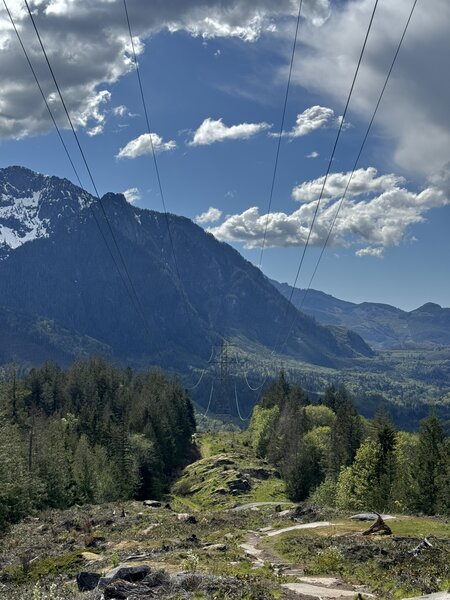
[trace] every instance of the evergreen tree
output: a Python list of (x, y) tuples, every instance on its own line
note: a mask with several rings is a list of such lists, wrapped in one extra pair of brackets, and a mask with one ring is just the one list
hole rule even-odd
[(439, 505), (443, 486), (442, 475), (446, 468), (446, 436), (441, 422), (435, 414), (431, 413), (428, 417), (423, 420), (420, 425), (417, 467), (417, 475), (418, 489), (417, 508), (427, 514), (435, 514)]
[(351, 465), (354, 459), (363, 437), (363, 429), (361, 419), (354, 406), (346, 389), (341, 387), (338, 391), (333, 387), (327, 390), (326, 399), (326, 405), (334, 411), (336, 415), (336, 419), (332, 426), (331, 431), (328, 467), (328, 475), (336, 479), (340, 472), (341, 468)]

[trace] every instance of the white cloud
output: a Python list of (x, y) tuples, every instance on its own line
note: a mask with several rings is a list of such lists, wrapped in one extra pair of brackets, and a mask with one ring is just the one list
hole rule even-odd
[[(365, 169), (357, 169), (354, 173), (346, 194), (347, 198), (358, 195), (374, 193), (381, 193), (399, 186), (404, 183), (404, 179), (393, 174), (389, 174), (378, 176), (377, 170), (372, 167)], [(324, 176), (320, 178), (300, 184), (294, 188), (292, 194), (294, 199), (300, 202), (311, 202), (317, 200), (320, 196), (324, 181)], [(328, 175), (322, 198), (324, 199), (337, 198), (343, 195), (349, 179), (349, 173), (332, 173)]]
[(310, 134), (316, 130), (333, 125), (339, 124), (338, 120), (335, 116), (334, 112), (331, 108), (323, 107), (319, 105), (315, 105), (298, 114), (296, 119), (296, 123), (292, 130), (284, 133), (283, 136), (294, 138), (305, 136)]
[(123, 193), (128, 203), (133, 204), (137, 202), (142, 199), (142, 195), (138, 187), (134, 187), (128, 189), (123, 192)]
[(221, 119), (215, 120), (207, 117), (195, 132), (192, 139), (188, 144), (193, 146), (208, 145), (226, 140), (248, 139), (262, 132), (271, 128), (270, 124), (264, 122), (260, 123), (243, 123), (238, 125), (226, 126)]
[(305, 158), (313, 159), (317, 158), (319, 155), (320, 154), (316, 151), (314, 151), (305, 156), (307, 157)]
[(355, 252), (355, 255), (360, 257), (369, 256), (380, 258), (384, 257), (383, 256), (384, 249), (381, 247), (369, 247), (371, 246), (363, 248)]
[(125, 147), (121, 148), (116, 157), (120, 159), (125, 158), (133, 159), (145, 155), (152, 153), (152, 149), (157, 154), (162, 152), (174, 150), (176, 147), (176, 142), (172, 140), (165, 142), (163, 140), (160, 136), (155, 133), (150, 134), (146, 133), (139, 136), (139, 137), (128, 142)]
[(126, 106), (124, 105), (120, 105), (113, 108), (113, 112), (114, 116), (118, 117), (122, 117), (127, 116), (128, 112), (128, 110)]
[[(109, 99), (104, 95), (99, 103), (99, 94), (109, 92), (113, 84), (133, 69), (133, 65), (122, 0), (29, 0), (51, 62), (65, 97), (68, 108), (77, 126), (96, 134), (101, 132), (107, 114)], [(224, 37), (236, 37), (249, 42), (254, 41), (265, 31), (270, 35), (270, 26), (274, 20), (295, 16), (297, 9), (295, 0), (237, 0), (231, 3), (220, 0), (172, 0), (166, 3), (153, 0), (134, 0), (129, 7), (130, 17), (134, 29), (137, 54), (143, 54), (145, 40), (155, 33), (163, 30), (187, 32), (191, 35), (205, 38)], [(0, 101), (0, 138), (19, 138), (48, 131), (52, 126), (5, 11), (0, 9), (0, 80), (2, 84), (2, 93)], [(22, 1), (9, 0), (9, 4), (33, 63), (36, 67), (45, 93), (50, 95), (54, 89), (50, 74), (44, 66), (42, 54)], [(329, 0), (304, 0), (304, 14), (313, 22), (320, 24), (326, 17), (329, 6)], [(52, 103), (61, 126), (68, 127), (56, 98)]]
[(195, 222), (201, 225), (218, 221), (222, 215), (222, 211), (214, 207), (210, 207), (207, 211), (194, 218)]
[[(329, 243), (339, 247), (362, 246), (358, 255), (381, 255), (384, 247), (400, 245), (410, 226), (425, 221), (425, 215), (430, 209), (450, 204), (450, 192), (430, 183), (425, 189), (416, 193), (405, 189), (403, 179), (393, 174), (378, 176), (375, 168), (357, 170), (355, 183), (350, 185), (347, 199), (343, 203)], [(317, 179), (293, 189), (293, 195), (304, 202), (292, 213), (277, 212), (268, 215), (260, 214), (257, 207), (250, 208), (240, 214), (231, 215), (219, 226), (209, 229), (219, 240), (243, 242), (248, 249), (262, 246), (267, 223), (266, 246), (302, 246), (306, 241), (318, 198), (317, 190), (321, 188), (323, 180)], [(323, 246), (350, 173), (333, 173), (330, 177), (330, 185), (326, 187), (326, 193), (310, 239), (310, 245)]]
[[(450, 131), (448, 115), (448, 98), (450, 94), (450, 79), (444, 75), (448, 70), (447, 58), (450, 53), (450, 3), (446, 0), (435, 0), (432, 11), (426, 2), (418, 3), (376, 119), (375, 126), (381, 127), (386, 142), (392, 150), (391, 156), (384, 151), (387, 160), (392, 157), (399, 167), (413, 174), (427, 177), (450, 159)], [(373, 6), (373, 0), (354, 0), (350, 2), (335, 3), (330, 17), (320, 29), (309, 26), (304, 27), (302, 35), (303, 50), (296, 58), (293, 81), (314, 93), (343, 105), (347, 96)], [(397, 0), (393, 2), (380, 2), (377, 10), (351, 103), (350, 112), (356, 112), (367, 124), (372, 113), (412, 5), (412, 0)]]

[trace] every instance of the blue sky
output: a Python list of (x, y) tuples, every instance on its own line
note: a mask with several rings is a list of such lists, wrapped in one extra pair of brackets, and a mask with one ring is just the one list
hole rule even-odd
[[(249, 260), (258, 265), (263, 230), (268, 223), (262, 270), (269, 276), (292, 284), (324, 176), (373, 3), (366, 0), (347, 2), (305, 1), (285, 123), (287, 135), (283, 137), (271, 214), (266, 216), (277, 141), (273, 134), (279, 130), (295, 21), (295, 1), (174, 2), (170, 9), (155, 2), (151, 16), (144, 0), (129, 0), (130, 17), (136, 28), (140, 67), (151, 117), (167, 210), (196, 219), (213, 208), (199, 223), (238, 249)], [(449, 49), (450, 9), (444, 0), (437, 0), (436, 16), (420, 6), (416, 10), (385, 97), (330, 244), (321, 263), (313, 287), (351, 301), (381, 301), (411, 310), (430, 300), (449, 307), (449, 194), (450, 126), (447, 99), (450, 86), (440, 72), (443, 50)], [(38, 0), (31, 4), (73, 115), (100, 193), (134, 190), (138, 207), (162, 210), (148, 139), (141, 141), (141, 156), (132, 142), (147, 133), (135, 73), (131, 68), (121, 1), (97, 2), (98, 18), (90, 13), (88, 0)], [(298, 285), (306, 287), (343, 190), (413, 0), (381, 1), (344, 129)], [(74, 178), (54, 132), (50, 128), (17, 43), (2, 12), (0, 23), (0, 73), (3, 83), (3, 102), (0, 95), (0, 167), (18, 163), (44, 173)], [(50, 100), (53, 89), (20, 1), (10, 4)], [(88, 190), (92, 192), (68, 131), (63, 131)]]

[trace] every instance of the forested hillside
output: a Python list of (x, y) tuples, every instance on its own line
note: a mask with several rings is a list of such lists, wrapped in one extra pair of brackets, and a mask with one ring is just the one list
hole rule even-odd
[(181, 467), (195, 455), (191, 440), (195, 429), (193, 409), (189, 399), (176, 381), (168, 378), (160, 371), (144, 372), (137, 375), (128, 369), (117, 369), (100, 359), (77, 362), (66, 371), (51, 362), (31, 371), (22, 379), (18, 379), (13, 367), (7, 372), (0, 386), (0, 527), (17, 520), (35, 509), (63, 508), (76, 503), (98, 503), (114, 500), (160, 496)]
[(419, 433), (412, 434), (396, 430), (385, 410), (381, 408), (372, 420), (363, 419), (357, 412), (347, 391), (343, 388), (330, 387), (318, 404), (312, 404), (300, 386), (289, 384), (283, 373), (264, 393), (260, 402), (254, 409), (249, 431), (251, 442), (257, 455), (265, 458), (280, 469), (286, 482), (289, 495), (294, 500), (310, 499), (316, 504), (352, 510), (387, 510), (410, 512), (418, 511), (427, 514), (450, 514), (450, 439), (447, 425), (432, 413), (420, 423)]

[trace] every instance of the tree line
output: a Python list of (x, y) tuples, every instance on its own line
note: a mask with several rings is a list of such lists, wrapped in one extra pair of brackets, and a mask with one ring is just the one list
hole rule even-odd
[(446, 430), (446, 424), (433, 413), (422, 420), (417, 434), (398, 431), (385, 410), (381, 407), (371, 421), (359, 415), (345, 387), (330, 386), (318, 402), (312, 404), (300, 386), (290, 384), (282, 372), (278, 379), (270, 385), (253, 411), (249, 432), (251, 443), (258, 456), (265, 458), (279, 468), (285, 481), (289, 497), (294, 501), (309, 499), (317, 504), (352, 510), (394, 510), (398, 512), (420, 512), (426, 514), (450, 514), (450, 438)]
[(194, 411), (189, 398), (177, 380), (170, 378), (161, 371), (152, 371), (136, 374), (130, 369), (119, 369), (98, 358), (74, 363), (67, 371), (52, 363), (34, 369), (19, 379), (14, 367), (7, 369), (0, 385), (0, 529), (37, 509), (67, 507), (76, 503), (96, 503), (137, 498), (158, 498), (166, 491), (171, 480), (193, 455), (192, 435), (195, 431)]

